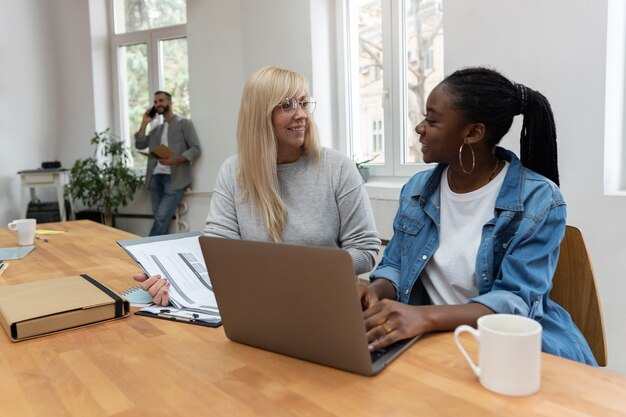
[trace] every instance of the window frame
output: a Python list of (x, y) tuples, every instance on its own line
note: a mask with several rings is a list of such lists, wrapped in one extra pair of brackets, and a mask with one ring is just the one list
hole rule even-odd
[[(406, 112), (408, 97), (406, 90), (406, 68), (408, 64), (406, 34), (407, 30), (406, 11), (406, 2), (402, 0), (382, 0), (383, 71), (383, 108), (384, 146), (384, 164), (364, 164), (370, 168), (371, 175), (375, 177), (408, 177), (418, 172), (431, 168), (432, 164), (420, 162), (414, 163), (404, 163), (407, 133), (416, 126), (407, 126)], [(353, 0), (342, 0), (337, 7), (337, 33), (340, 34), (338, 56), (339, 63), (338, 80), (339, 91), (345, 92), (340, 104), (340, 128), (344, 135), (349, 156), (355, 155), (352, 142), (353, 130), (353, 92), (357, 81), (350, 75), (356, 73), (352, 69), (352, 55), (359, 52), (353, 50), (351, 43), (351, 24), (350, 17), (351, 7), (358, 7)]]
[(626, 196), (626, 104), (626, 59), (624, 55), (624, 48), (626, 44), (626, 30), (624, 26), (626, 19), (626, 6), (622, 0), (609, 0), (607, 7), (606, 71), (605, 91), (604, 150), (603, 189), (604, 195), (613, 196)]
[[(153, 93), (163, 89), (162, 57), (159, 50), (160, 42), (175, 39), (187, 38), (187, 24), (182, 24), (119, 34), (115, 34), (114, 7), (114, 0), (109, 0), (109, 7), (110, 16), (109, 23), (111, 63), (112, 67), (113, 103), (113, 123), (114, 127), (124, 141), (129, 150), (134, 148), (132, 133), (133, 126), (126, 126), (125, 117), (122, 110), (124, 106), (119, 76), (122, 72), (121, 66), (125, 64), (119, 60), (119, 47), (146, 44), (147, 48), (148, 91)], [(151, 124), (151, 127), (158, 123), (158, 117)], [(137, 129), (141, 121), (136, 121)], [(135, 167), (139, 169), (145, 169), (145, 167)], [(129, 121), (130, 125), (134, 121)], [(127, 133), (131, 136), (126, 137)], [(151, 99), (147, 105), (152, 102)]]

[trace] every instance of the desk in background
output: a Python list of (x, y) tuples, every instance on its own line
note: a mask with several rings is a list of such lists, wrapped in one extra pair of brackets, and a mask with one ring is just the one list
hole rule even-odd
[[(547, 354), (542, 355), (542, 389), (530, 397), (512, 398), (493, 394), (482, 387), (455, 346), (452, 333), (436, 333), (422, 338), (378, 376), (365, 377), (230, 342), (221, 328), (214, 329), (133, 315), (129, 318), (12, 344), (6, 335), (0, 333), (0, 416), (226, 416), (405, 416), (412, 415), (435, 416), (626, 416), (626, 377), (601, 369), (596, 369)], [(46, 229), (57, 228), (68, 233), (49, 237), (49, 242), (35, 241), (36, 249), (23, 260), (14, 261), (0, 278), (0, 286), (85, 272), (119, 292), (133, 285), (131, 275), (139, 269), (114, 240), (135, 237), (130, 234), (88, 221), (46, 223)], [(0, 229), (0, 247), (15, 245), (15, 235), (7, 229)]]
[(58, 169), (49, 169), (27, 170), (17, 172), (20, 176), (21, 186), (21, 193), (20, 198), (21, 206), (20, 211), (26, 219), (28, 204), (26, 190), (30, 190), (30, 201), (34, 201), (37, 199), (36, 194), (36, 188), (47, 188), (52, 187), (56, 189), (60, 220), (66, 220), (70, 217), (70, 213), (66, 213), (65, 206), (64, 191), (64, 187), (68, 182), (68, 176), (69, 170), (64, 168)]

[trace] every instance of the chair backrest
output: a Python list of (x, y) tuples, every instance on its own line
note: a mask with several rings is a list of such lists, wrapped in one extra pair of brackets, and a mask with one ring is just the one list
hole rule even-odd
[(560, 247), (560, 254), (556, 270), (553, 279), (553, 287), (550, 294), (550, 298), (559, 304), (569, 312), (574, 322), (578, 327), (586, 339), (599, 366), (607, 366), (607, 357), (604, 324), (597, 287), (593, 271), (581, 231), (577, 228), (567, 225), (565, 235)]

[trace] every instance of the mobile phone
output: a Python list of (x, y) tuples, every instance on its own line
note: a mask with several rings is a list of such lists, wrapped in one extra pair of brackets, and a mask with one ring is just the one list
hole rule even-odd
[(154, 105), (149, 111), (148, 113), (151, 118), (154, 118), (156, 116), (157, 112), (156, 108)]

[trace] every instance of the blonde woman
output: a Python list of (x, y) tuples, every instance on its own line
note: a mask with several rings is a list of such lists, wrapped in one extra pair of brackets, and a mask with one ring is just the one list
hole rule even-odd
[[(380, 244), (365, 186), (353, 162), (345, 155), (331, 149), (320, 147), (317, 130), (312, 116), (316, 106), (315, 100), (310, 96), (307, 82), (303, 75), (283, 68), (267, 66), (254, 73), (245, 84), (240, 106), (237, 130), (238, 154), (230, 157), (223, 163), (218, 175), (204, 232), (208, 236), (342, 248), (350, 253), (356, 275), (373, 269)], [(144, 273), (134, 277), (151, 295), (156, 304), (168, 305), (168, 283), (156, 275), (147, 279)]]

